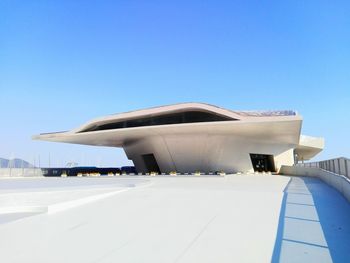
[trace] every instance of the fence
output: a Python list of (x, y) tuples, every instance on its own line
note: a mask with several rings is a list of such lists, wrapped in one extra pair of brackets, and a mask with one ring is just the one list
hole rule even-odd
[(316, 162), (311, 162), (300, 164), (302, 163), (297, 164), (297, 166), (306, 167), (313, 167), (320, 168), (324, 170), (332, 172), (337, 174), (347, 176), (345, 177), (350, 178), (350, 159), (342, 157), (338, 158), (327, 160)]

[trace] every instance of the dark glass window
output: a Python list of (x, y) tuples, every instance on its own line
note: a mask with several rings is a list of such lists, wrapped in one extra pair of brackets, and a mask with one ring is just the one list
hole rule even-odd
[(103, 130), (116, 129), (137, 127), (148, 126), (162, 125), (177, 124), (191, 123), (202, 122), (229, 121), (238, 120), (229, 117), (208, 112), (198, 111), (189, 111), (185, 112), (173, 113), (155, 116), (146, 117), (135, 119), (98, 125), (93, 126), (86, 129), (80, 132), (86, 132)]

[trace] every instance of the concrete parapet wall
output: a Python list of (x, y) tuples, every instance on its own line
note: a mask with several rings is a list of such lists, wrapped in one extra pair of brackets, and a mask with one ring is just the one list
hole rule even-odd
[(316, 162), (300, 163), (297, 164), (297, 166), (302, 167), (315, 167), (332, 172), (338, 174), (343, 175), (349, 178), (350, 178), (350, 159), (342, 157), (341, 157), (333, 159)]
[(0, 168), (0, 177), (38, 177), (43, 176), (42, 171), (40, 168)]
[(322, 180), (329, 185), (333, 187), (343, 194), (343, 195), (350, 203), (350, 180), (346, 177), (342, 175), (336, 174), (332, 172), (327, 171), (320, 168), (312, 167), (289, 166), (282, 166), (279, 172), (280, 174), (300, 176), (305, 176), (316, 177)]

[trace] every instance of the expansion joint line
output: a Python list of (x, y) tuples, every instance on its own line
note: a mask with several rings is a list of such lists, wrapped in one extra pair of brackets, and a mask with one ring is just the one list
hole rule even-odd
[(167, 143), (164, 137), (162, 136), (164, 135), (160, 135), (163, 140), (165, 145), (170, 157), (176, 172), (177, 172), (176, 164), (175, 164), (174, 160), (170, 151)]
[(204, 232), (207, 228), (214, 220), (217, 216), (216, 214), (214, 217), (212, 217), (202, 229), (193, 239), (180, 255), (174, 260), (174, 263), (180, 262), (179, 261), (189, 250), (199, 238)]

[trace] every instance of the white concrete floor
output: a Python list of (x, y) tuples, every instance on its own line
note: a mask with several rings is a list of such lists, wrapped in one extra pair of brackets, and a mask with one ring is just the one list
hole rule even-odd
[(127, 190), (119, 194), (61, 211), (53, 214), (43, 213), (14, 220), (8, 220), (0, 225), (0, 256), (4, 262), (179, 262), (270, 262), (275, 242), (277, 227), (284, 187), (290, 178), (274, 176), (227, 176), (225, 177), (187, 177), (95, 178), (50, 178), (17, 180), (2, 187), (6, 194), (10, 191), (17, 192), (23, 188), (31, 194), (34, 190), (47, 192), (52, 186), (52, 199), (58, 200), (54, 196), (59, 185), (61, 191), (74, 185), (77, 192), (81, 181), (83, 188), (90, 184), (93, 188), (105, 186), (109, 188), (114, 185), (119, 188), (124, 186)]
[[(316, 262), (334, 262), (346, 254), (347, 245), (337, 254), (331, 251), (336, 238), (328, 239), (330, 231), (326, 232), (322, 222), (312, 228), (291, 222), (304, 215), (306, 224), (309, 220), (317, 221), (315, 215), (320, 211), (316, 204), (323, 205), (315, 201), (315, 210), (305, 210), (306, 203), (299, 210), (298, 203), (309, 202), (312, 191), (306, 192), (315, 181), (293, 181), (288, 185), (285, 196), (283, 192), (290, 180), (288, 176), (260, 175), (229, 175), (224, 177), (160, 177), (66, 178), (32, 178), (8, 180), (0, 180), (0, 262), (7, 262), (174, 262), (310, 262), (314, 259), (326, 259)], [(335, 221), (337, 227), (342, 227), (341, 241), (349, 245), (350, 236), (346, 220), (350, 210), (347, 203), (342, 203), (342, 197), (321, 182), (316, 181), (323, 187), (321, 193), (334, 198), (344, 212), (327, 219)], [(55, 213), (45, 212), (17, 211), (17, 213), (1, 213), (2, 208), (11, 206), (26, 207), (27, 205), (54, 208), (60, 207)], [(296, 189), (306, 199), (302, 200), (291, 191)], [(332, 246), (327, 245), (329, 240), (333, 241)], [(26, 193), (28, 198), (22, 198)]]

